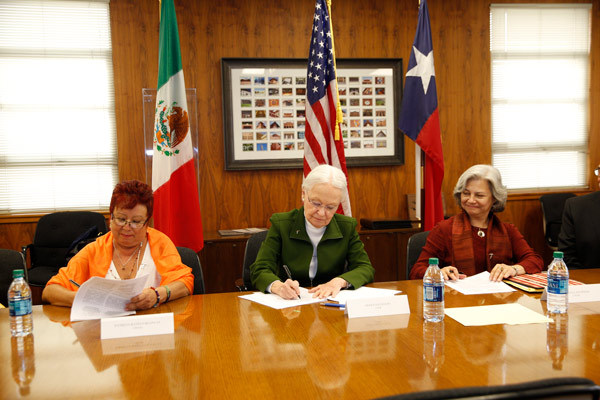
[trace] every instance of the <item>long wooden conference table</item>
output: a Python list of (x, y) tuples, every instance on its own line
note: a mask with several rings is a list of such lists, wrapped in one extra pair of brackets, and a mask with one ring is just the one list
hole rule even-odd
[[(447, 316), (441, 324), (424, 324), (422, 317), (422, 283), (417, 280), (373, 284), (374, 287), (398, 289), (408, 295), (411, 314), (404, 317), (361, 318), (349, 321), (341, 310), (315, 304), (280, 310), (276, 310), (239, 298), (240, 292), (190, 296), (142, 313), (175, 313), (175, 334), (124, 339), (100, 340), (100, 321), (69, 322), (70, 309), (52, 306), (34, 306), (34, 336), (17, 350), (17, 341), (10, 336), (8, 309), (0, 309), (0, 398), (61, 399), (85, 398), (220, 399), (254, 398), (365, 399), (415, 391), (481, 385), (500, 385), (563, 376), (587, 377), (600, 384), (600, 303), (571, 303), (568, 313), (551, 324), (464, 326)], [(467, 296), (446, 288), (446, 307), (517, 303), (544, 314), (547, 306), (538, 297), (519, 291), (501, 294)], [(587, 283), (600, 283), (600, 269), (571, 271), (571, 278)], [(22, 387), (17, 384), (20, 370)]]

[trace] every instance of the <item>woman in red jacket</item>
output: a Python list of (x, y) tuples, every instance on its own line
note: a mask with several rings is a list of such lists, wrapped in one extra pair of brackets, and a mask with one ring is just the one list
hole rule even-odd
[(454, 197), (462, 209), (461, 213), (438, 223), (431, 231), (418, 260), (413, 267), (410, 274), (410, 279), (418, 279), (422, 278), (428, 266), (428, 259), (433, 256), (439, 259), (442, 273), (445, 279), (455, 280), (486, 271), (490, 271), (490, 280), (497, 281), (517, 275), (540, 272), (543, 267), (543, 260), (528, 244), (514, 225), (501, 222), (495, 214), (503, 210), (507, 199), (507, 190), (502, 184), (500, 172), (490, 165), (474, 165), (464, 172), (459, 179), (454, 189)]

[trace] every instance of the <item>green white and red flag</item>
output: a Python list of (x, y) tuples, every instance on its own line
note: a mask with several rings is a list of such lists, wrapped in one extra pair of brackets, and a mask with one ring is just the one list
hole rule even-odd
[(178, 30), (174, 0), (162, 0), (159, 43), (159, 68), (155, 114), (153, 149), (152, 186), (154, 193), (154, 227), (169, 236), (176, 246), (188, 247), (197, 252), (203, 248), (203, 236), (198, 189), (189, 119), (180, 50)]

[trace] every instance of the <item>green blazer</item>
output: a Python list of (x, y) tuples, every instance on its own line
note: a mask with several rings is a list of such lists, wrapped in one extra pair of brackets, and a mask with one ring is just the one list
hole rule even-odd
[(312, 282), (309, 278), (309, 267), (313, 252), (313, 246), (307, 233), (305, 225), (304, 207), (284, 213), (275, 213), (270, 220), (272, 224), (254, 262), (250, 267), (252, 284), (260, 291), (265, 292), (268, 286), (276, 280), (286, 281), (287, 275), (281, 265), (287, 265), (294, 280), (297, 280), (302, 287), (316, 286), (329, 281), (335, 277), (343, 278), (356, 288), (373, 281), (374, 271), (363, 244), (356, 230), (357, 221), (353, 218), (335, 214), (327, 227), (323, 236), (317, 247), (318, 268), (317, 273)]

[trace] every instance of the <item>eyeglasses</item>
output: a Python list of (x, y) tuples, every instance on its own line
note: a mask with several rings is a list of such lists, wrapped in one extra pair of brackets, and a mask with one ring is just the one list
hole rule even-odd
[(114, 221), (117, 226), (124, 227), (125, 227), (128, 223), (131, 228), (135, 230), (140, 228), (146, 223), (148, 219), (147, 219), (143, 221), (130, 221), (123, 218), (116, 217), (112, 216), (112, 220)]
[(600, 167), (598, 167), (594, 169), (594, 174), (597, 176), (599, 176), (600, 171)]
[(312, 206), (318, 210), (319, 210), (324, 207), (325, 212), (329, 213), (333, 213), (338, 209), (339, 205), (324, 205), (320, 202), (311, 200), (307, 194), (308, 201)]

